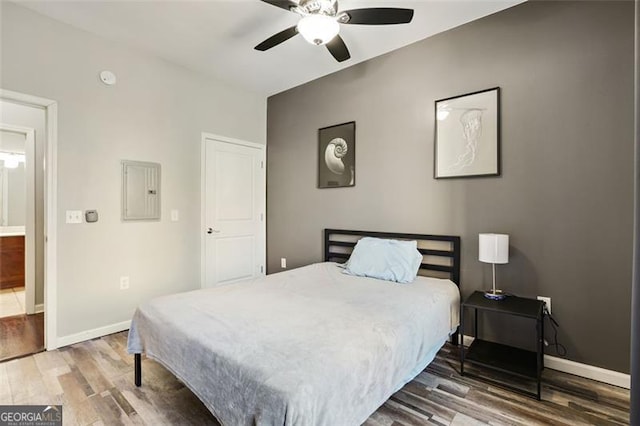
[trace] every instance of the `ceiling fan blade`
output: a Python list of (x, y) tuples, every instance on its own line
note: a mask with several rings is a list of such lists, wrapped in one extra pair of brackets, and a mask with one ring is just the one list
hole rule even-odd
[(411, 22), (414, 12), (412, 9), (393, 8), (363, 8), (343, 11), (340, 15), (345, 14), (350, 18), (347, 20), (338, 20), (342, 23), (349, 24), (378, 25), (402, 24)]
[(290, 11), (292, 7), (296, 7), (299, 5), (290, 0), (260, 0), (271, 5)]
[(342, 62), (349, 59), (351, 57), (348, 49), (346, 45), (340, 35), (337, 35), (325, 45), (331, 54), (338, 62)]
[(280, 44), (298, 34), (297, 26), (293, 26), (282, 31), (274, 35), (257, 45), (254, 49), (261, 51), (265, 51)]

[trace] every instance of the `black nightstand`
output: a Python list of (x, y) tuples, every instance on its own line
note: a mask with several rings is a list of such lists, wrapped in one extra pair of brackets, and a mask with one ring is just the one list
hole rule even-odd
[[(543, 362), (544, 348), (544, 302), (538, 300), (513, 296), (498, 301), (485, 298), (483, 292), (477, 290), (461, 304), (460, 319), (460, 331), (464, 334), (464, 313), (466, 308), (474, 308), (474, 341), (466, 350), (462, 344), (460, 349), (461, 365), (461, 374), (465, 376), (464, 367), (466, 361), (477, 365), (495, 370), (512, 374), (523, 378), (535, 380), (537, 384), (537, 394), (469, 373), (467, 375), (474, 376), (500, 386), (505, 386), (517, 392), (541, 400), (541, 377), (544, 366)], [(484, 340), (478, 338), (478, 310), (506, 315), (519, 316), (535, 320), (536, 328), (536, 352)]]

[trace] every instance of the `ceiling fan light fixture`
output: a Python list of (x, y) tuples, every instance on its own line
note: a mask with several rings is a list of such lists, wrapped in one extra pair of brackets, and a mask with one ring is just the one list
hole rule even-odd
[(334, 17), (323, 15), (310, 15), (302, 18), (297, 25), (297, 30), (304, 38), (308, 42), (315, 45), (324, 45), (333, 39), (339, 32), (340, 28), (338, 23)]

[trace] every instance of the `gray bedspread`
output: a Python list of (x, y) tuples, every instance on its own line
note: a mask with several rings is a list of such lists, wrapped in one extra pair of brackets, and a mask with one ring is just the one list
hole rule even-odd
[(398, 389), (424, 369), (458, 324), (459, 294), (457, 287), (448, 280), (419, 277), (412, 284), (400, 284), (368, 278), (348, 276), (335, 263), (320, 263), (232, 285), (156, 298), (140, 306), (134, 315), (129, 334), (128, 349), (130, 353), (145, 353), (165, 366), (190, 388), (224, 425), (357, 425), (363, 422)]

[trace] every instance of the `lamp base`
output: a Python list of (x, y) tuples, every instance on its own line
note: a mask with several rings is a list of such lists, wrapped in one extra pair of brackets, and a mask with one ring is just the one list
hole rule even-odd
[(489, 290), (485, 291), (484, 296), (486, 298), (493, 300), (503, 300), (507, 295), (501, 290), (495, 289), (497, 290)]

